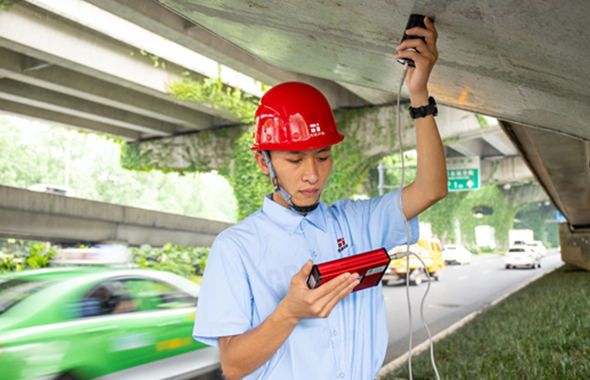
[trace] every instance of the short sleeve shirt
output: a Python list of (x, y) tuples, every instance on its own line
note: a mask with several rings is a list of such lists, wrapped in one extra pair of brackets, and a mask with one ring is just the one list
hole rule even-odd
[[(304, 216), (274, 202), (269, 195), (265, 198), (263, 208), (218, 235), (211, 249), (201, 287), (193, 334), (195, 339), (210, 345), (219, 346), (218, 337), (239, 335), (257, 327), (271, 314), (286, 295), (292, 278), (310, 258), (316, 264), (380, 248), (390, 249), (406, 243), (407, 239), (403, 217), (397, 205), (397, 191), (368, 200), (340, 200), (329, 206), (323, 202), (313, 211)], [(340, 301), (327, 318), (307, 319), (300, 321), (291, 334), (269, 361), (244, 379), (326, 379), (343, 380), (374, 379), (383, 363), (388, 343), (384, 298), (380, 285), (352, 293)], [(410, 219), (411, 245), (418, 240), (418, 219)]]

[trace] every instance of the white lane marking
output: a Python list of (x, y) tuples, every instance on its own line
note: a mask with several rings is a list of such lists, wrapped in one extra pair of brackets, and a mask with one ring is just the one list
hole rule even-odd
[(457, 279), (459, 280), (463, 280), (468, 278), (471, 276), (466, 275), (468, 276), (462, 276)]
[[(454, 324), (433, 336), (431, 341), (436, 342), (451, 334), (461, 327), (463, 326), (485, 310), (495, 305), (511, 295), (517, 292), (531, 283), (537, 280), (563, 265), (561, 264), (538, 277), (534, 278), (526, 283), (516, 288), (492, 302), (490, 306), (486, 306), (479, 310), (473, 312)], [(408, 361), (409, 354), (407, 352), (388, 363), (382, 366), (376, 379), (377, 380), (383, 379), (388, 373), (398, 368)], [(430, 346), (430, 340), (428, 339), (415, 346), (411, 355), (417, 355), (422, 352), (427, 350)]]

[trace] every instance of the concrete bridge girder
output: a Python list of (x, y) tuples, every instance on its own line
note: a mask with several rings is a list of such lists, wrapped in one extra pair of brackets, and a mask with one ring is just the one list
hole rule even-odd
[(586, 231), (572, 232), (567, 223), (559, 223), (560, 248), (563, 261), (584, 269), (590, 271), (590, 232)]
[(138, 92), (123, 86), (117, 86), (94, 77), (55, 65), (46, 66), (41, 69), (30, 70), (24, 69), (25, 63), (30, 57), (0, 47), (0, 72), (4, 77), (12, 79), (21, 83), (95, 103), (154, 118), (170, 123), (190, 127), (197, 125), (208, 125), (212, 123), (210, 115), (198, 113), (186, 107), (170, 102), (166, 102), (143, 93)]
[(50, 121), (60, 125), (83, 131), (115, 136), (124, 140), (131, 141), (139, 139), (142, 136), (140, 132), (121, 128), (108, 124), (90, 120), (76, 116), (64, 114), (57, 112), (20, 103), (8, 101), (0, 99), (0, 111), (4, 113), (27, 118), (44, 122)]
[(79, 117), (137, 131), (146, 135), (165, 136), (172, 134), (177, 130), (177, 125), (163, 121), (156, 120), (139, 114), (126, 112), (116, 108), (95, 103), (52, 91), (18, 82), (8, 78), (0, 79), (0, 98), (10, 101), (29, 104), (34, 107), (41, 108), (60, 113)]
[[(140, 138), (173, 133), (189, 129), (198, 130), (239, 122), (238, 118), (223, 110), (214, 109), (211, 105), (175, 100), (166, 91), (167, 84), (183, 78), (182, 73), (187, 70), (172, 63), (168, 64), (165, 70), (154, 66), (153, 61), (141, 55), (136, 48), (104, 37), (79, 25), (64, 22), (57, 16), (39, 10), (29, 5), (18, 3), (8, 12), (0, 12), (0, 76), (4, 78), (0, 92), (0, 99), (30, 105), (33, 111), (37, 108), (49, 110), (54, 117), (44, 119), (60, 123), (64, 117), (73, 116), (91, 121), (110, 125), (110, 133), (126, 140), (132, 140), (129, 133), (116, 134), (119, 126), (141, 131)], [(36, 117), (38, 112), (20, 112), (24, 116)]]
[(4, 186), (0, 186), (0, 235), (23, 239), (74, 243), (83, 242), (87, 243), (114, 242), (131, 245), (149, 244), (153, 246), (161, 246), (169, 242), (183, 246), (210, 246), (218, 233), (233, 224), (216, 221), (171, 214), (124, 206), (92, 201)]
[[(239, 130), (220, 136), (218, 132), (205, 131), (201, 133), (148, 141), (137, 144), (141, 154), (146, 153), (150, 158), (145, 162), (149, 167), (168, 168), (179, 170), (194, 168), (201, 170), (221, 170), (220, 165), (227, 165), (227, 159), (231, 154), (231, 143), (250, 127), (245, 126)], [(397, 110), (395, 106), (384, 106), (376, 108), (356, 109), (353, 121), (340, 122), (342, 132), (359, 140), (360, 146), (366, 147), (362, 154), (367, 157), (380, 157), (398, 153), (399, 146), (396, 126), (397, 120)], [(495, 136), (503, 131), (496, 125), (483, 130), (473, 114), (443, 106), (439, 108), (438, 125), (442, 140), (451, 140), (457, 136), (468, 136), (470, 141), (481, 140), (489, 133)], [(483, 184), (522, 181), (529, 181), (533, 176), (520, 157), (515, 156), (499, 159), (498, 154), (494, 153), (493, 160), (482, 159), (481, 164), (481, 176)], [(415, 145), (415, 135), (413, 122), (404, 108), (402, 110), (402, 142), (404, 149), (412, 149)], [(335, 111), (336, 120), (343, 120), (349, 111)], [(208, 166), (195, 165), (197, 161)], [(480, 155), (483, 153), (475, 151), (471, 154)]]

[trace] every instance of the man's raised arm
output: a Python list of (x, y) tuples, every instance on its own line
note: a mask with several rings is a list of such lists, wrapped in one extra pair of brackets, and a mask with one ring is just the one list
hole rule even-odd
[[(446, 162), (442, 143), (433, 114), (415, 119), (417, 160), (417, 168), (415, 181), (403, 189), (402, 206), (408, 220), (416, 216), (441, 199), (445, 197), (448, 192)], [(413, 28), (405, 32), (409, 35), (424, 37), (425, 41), (418, 39), (407, 39), (396, 48), (399, 52), (394, 58), (409, 58), (415, 62), (415, 68), (409, 66), (406, 78), (406, 83), (410, 96), (412, 107), (418, 108), (429, 104), (429, 95), (427, 87), (429, 76), (438, 57), (436, 45), (437, 33), (432, 22), (425, 17), (426, 28)], [(418, 51), (405, 50), (413, 47)]]

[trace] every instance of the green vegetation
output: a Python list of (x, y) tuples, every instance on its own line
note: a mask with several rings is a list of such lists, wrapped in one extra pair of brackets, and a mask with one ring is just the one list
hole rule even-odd
[(518, 210), (515, 217), (514, 226), (515, 229), (530, 229), (534, 231), (534, 235), (537, 240), (542, 240), (547, 248), (556, 247), (559, 245), (559, 237), (556, 218), (556, 208), (549, 202), (542, 202), (532, 203), (525, 205)]
[[(544, 206), (545, 202), (530, 203), (521, 195), (528, 190), (526, 186), (514, 186), (509, 190), (504, 190), (502, 186), (493, 184), (485, 186), (476, 191), (451, 192), (443, 199), (420, 215), (420, 221), (431, 223), (433, 233), (441, 239), (445, 238), (454, 242), (460, 241), (467, 246), (475, 246), (475, 227), (482, 225), (488, 225), (494, 228), (496, 241), (500, 244), (495, 248), (501, 250), (507, 247), (508, 241), (508, 230), (515, 228), (534, 228), (536, 240), (545, 240), (545, 231), (552, 245), (558, 243), (557, 227), (556, 223), (545, 224), (546, 219), (555, 219), (555, 209), (551, 206)], [(461, 236), (456, 236), (455, 226), (451, 219), (452, 217), (456, 218), (460, 226)]]
[[(362, 191), (361, 187), (366, 180), (367, 171), (376, 165), (383, 155), (369, 156), (364, 152), (370, 151), (375, 142), (392, 141), (392, 146), (396, 140), (389, 135), (394, 125), (380, 125), (379, 108), (343, 110), (334, 113), (341, 132), (347, 135), (345, 141), (333, 148), (334, 169), (322, 195), (322, 200), (329, 204), (338, 199), (354, 197)], [(223, 142), (232, 146), (231, 161), (226, 164), (227, 168), (216, 168), (226, 177), (233, 188), (238, 205), (238, 220), (242, 219), (261, 207), (264, 195), (272, 191), (269, 181), (259, 170), (253, 158), (253, 152), (249, 149), (252, 144), (252, 132), (250, 128), (239, 136), (227, 135), (216, 151), (224, 148)], [(223, 109), (241, 118), (244, 123), (252, 123), (256, 107), (256, 98), (224, 86), (219, 79), (194, 79), (187, 75), (183, 81), (172, 83), (169, 87), (170, 94), (178, 99), (211, 104), (214, 108)], [(171, 155), (162, 154), (174, 146), (174, 141), (160, 141), (155, 145), (142, 150), (135, 148), (124, 149), (122, 159), (125, 167), (141, 170), (155, 167), (154, 156), (162, 157), (161, 162)], [(198, 154), (185, 155), (183, 159), (188, 172), (202, 170), (208, 166), (198, 161), (205, 151), (200, 140), (210, 139), (209, 134), (195, 135), (194, 141), (186, 142), (187, 146), (175, 146), (176, 150), (189, 150)], [(363, 122), (366, 117), (374, 117), (374, 127), (369, 135)]]
[[(332, 147), (333, 169), (322, 194), (322, 200), (328, 204), (332, 204), (335, 200), (350, 198), (361, 193), (363, 184), (367, 179), (367, 173), (370, 168), (376, 167), (379, 161), (384, 156), (372, 156), (365, 153), (370, 150), (372, 145), (385, 139), (389, 130), (393, 130), (394, 125), (381, 125), (378, 117), (378, 109), (374, 108), (341, 110), (334, 114), (340, 132), (347, 136), (341, 143)], [(374, 118), (374, 126), (370, 129), (371, 133), (368, 137), (364, 122), (370, 117)]]
[(144, 50), (140, 49), (139, 51), (141, 55), (149, 58), (152, 62), (154, 67), (160, 67), (164, 70), (166, 70), (166, 66), (165, 61), (161, 60), (160, 57), (157, 56), (147, 52)]
[[(0, 184), (25, 188), (38, 183), (69, 184), (78, 197), (106, 202), (232, 222), (242, 219), (261, 207), (264, 195), (272, 191), (268, 180), (259, 170), (250, 151), (252, 131), (248, 126), (200, 133), (184, 147), (173, 139), (160, 140), (141, 150), (134, 144), (127, 144), (100, 136), (53, 127), (12, 117), (0, 117)], [(538, 204), (524, 206), (515, 199), (525, 186), (514, 186), (508, 191), (497, 185), (488, 185), (478, 191), (450, 193), (446, 198), (421, 214), (420, 220), (431, 224), (434, 235), (446, 241), (461, 242), (467, 246), (475, 246), (474, 226), (489, 225), (495, 229), (495, 235), (502, 248), (507, 244), (508, 230), (512, 228), (532, 228), (537, 239), (549, 240), (552, 246), (558, 244), (556, 224), (546, 224), (545, 220), (554, 219), (553, 208)], [(329, 204), (338, 199), (377, 195), (378, 163), (381, 158), (386, 166), (400, 166), (399, 154), (386, 157), (365, 155), (375, 141), (390, 141), (388, 133), (394, 125), (381, 125), (377, 109), (338, 110), (335, 115), (340, 128), (348, 137), (333, 149), (334, 169), (321, 198)], [(172, 86), (178, 86), (175, 96), (197, 102), (211, 95), (214, 106), (225, 108), (249, 122), (255, 110), (255, 99), (225, 87), (217, 80), (198, 81), (188, 77)], [(406, 184), (415, 179), (415, 158), (406, 153)], [(398, 168), (385, 171), (385, 184), (399, 185), (401, 172)], [(190, 166), (185, 169), (176, 169), (171, 160), (178, 156), (171, 151), (181, 153)], [(494, 210), (476, 219), (475, 209), (483, 206)], [(374, 127), (369, 134), (362, 124), (375, 115)], [(457, 237), (453, 217), (457, 219), (462, 235)], [(210, 174), (211, 168), (218, 168), (220, 175)], [(395, 152), (395, 135), (390, 149)]]
[(269, 178), (262, 173), (254, 159), (254, 152), (250, 150), (252, 143), (252, 132), (250, 129), (232, 144), (233, 150), (232, 159), (233, 163), (231, 171), (227, 171), (228, 180), (232, 187), (237, 201), (238, 209), (238, 220), (241, 220), (256, 211), (262, 207), (263, 201), (265, 195), (272, 192), (272, 186), (270, 183)]
[[(171, 272), (190, 279), (199, 282), (205, 268), (210, 249), (209, 247), (183, 247), (169, 243), (161, 247), (153, 247), (146, 245), (139, 247), (130, 247), (132, 262), (142, 268), (159, 270)], [(48, 243), (29, 241), (21, 241), (13, 239), (0, 240), (0, 273), (4, 272), (43, 268), (50, 266), (50, 259), (59, 251), (59, 247)]]
[[(191, 77), (189, 73), (185, 73), (183, 80), (171, 83), (168, 87), (169, 93), (176, 98), (182, 100), (188, 100), (199, 103), (211, 104), (214, 108), (225, 110), (238, 117), (246, 124), (253, 123), (255, 111), (257, 106), (258, 99), (255, 97), (236, 88), (232, 88), (223, 84), (220, 78), (212, 78), (196, 79)], [(263, 86), (263, 91), (268, 87)]]
[(182, 247), (169, 243), (161, 247), (152, 247), (148, 245), (144, 245), (138, 248), (130, 247), (133, 262), (137, 264), (142, 268), (159, 270), (171, 272), (187, 278), (197, 275), (202, 276), (207, 260), (210, 249), (209, 247)]
[[(441, 379), (490, 379), (549, 380), (560, 379), (581, 380), (590, 378), (590, 285), (590, 272), (566, 265), (540, 279), (484, 312), (453, 334), (436, 343), (434, 349), (436, 363)], [(413, 379), (418, 380), (435, 379), (428, 350), (413, 359)], [(386, 375), (382, 380), (408, 379), (407, 364)]]
[(76, 196), (81, 198), (129, 206), (231, 222), (236, 222), (236, 203), (229, 183), (221, 176), (210, 173), (165, 173), (156, 170), (146, 171), (126, 170), (120, 166), (119, 158), (121, 150), (121, 144), (108, 138), (93, 134), (82, 133), (58, 127), (52, 127), (36, 122), (4, 115), (0, 120), (0, 184), (24, 188), (41, 183), (60, 185), (68, 184), (75, 192)]
[[(458, 206), (455, 212), (460, 224), (462, 233), (462, 240), (471, 244), (475, 244), (475, 227), (482, 225), (489, 225), (495, 229), (495, 238), (504, 245), (508, 243), (508, 232), (513, 226), (513, 222), (516, 212), (516, 208), (512, 203), (510, 195), (503, 191), (500, 186), (492, 185), (488, 185), (477, 191), (466, 192)], [(476, 208), (484, 207), (493, 211), (489, 214), (482, 214), (480, 218), (475, 216)]]
[(55, 247), (45, 243), (39, 242), (33, 242), (17, 241), (12, 238), (7, 240), (0, 240), (0, 272), (18, 271), (28, 269), (38, 269), (48, 266), (49, 261), (56, 252)]
[(7, 10), (11, 9), (14, 4), (15, 3), (23, 0), (0, 0), (0, 10)]

